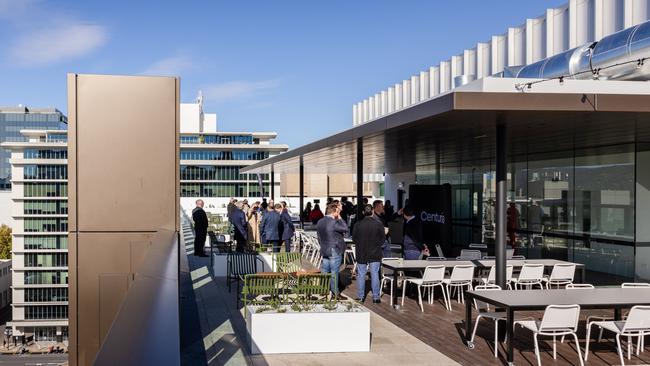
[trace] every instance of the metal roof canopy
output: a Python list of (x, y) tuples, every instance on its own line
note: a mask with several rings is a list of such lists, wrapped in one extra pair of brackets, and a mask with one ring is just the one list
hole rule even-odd
[(241, 169), (245, 173), (269, 173), (272, 166), (275, 173), (298, 173), (302, 154), (305, 174), (316, 173), (356, 173), (356, 143), (358, 138), (363, 138), (363, 170), (365, 174), (411, 172), (433, 168), (438, 154), (442, 164), (495, 158), (496, 124), (505, 124), (511, 159), (525, 159), (526, 154), (568, 150), (639, 141), (650, 142), (650, 96), (648, 83), (628, 81), (636, 90), (640, 86), (649, 90), (638, 94), (617, 94), (577, 92), (565, 93), (454, 91), (436, 98), (316, 141)]

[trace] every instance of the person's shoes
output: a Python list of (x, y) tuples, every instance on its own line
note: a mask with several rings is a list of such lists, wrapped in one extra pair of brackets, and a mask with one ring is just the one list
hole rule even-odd
[(364, 302), (364, 299), (362, 298), (356, 298), (355, 301), (362, 303)]
[(336, 296), (335, 299), (341, 301), (346, 301), (347, 299), (347, 298), (339, 294), (339, 295)]
[(379, 299), (373, 299), (373, 303), (376, 304), (382, 303), (381, 302), (381, 300)]

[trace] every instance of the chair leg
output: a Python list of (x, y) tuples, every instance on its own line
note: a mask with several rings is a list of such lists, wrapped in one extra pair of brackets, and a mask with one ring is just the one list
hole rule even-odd
[(470, 342), (473, 342), (474, 340), (478, 325), (479, 322), (481, 318), (481, 317), (480, 313), (476, 319), (475, 323), (470, 340)]
[(420, 307), (422, 312), (424, 312), (424, 310), (422, 300), (421, 286), (419, 284), (418, 287), (418, 298)]
[(581, 366), (584, 366), (584, 364), (581, 353), (579, 342), (577, 335), (574, 333), (572, 333), (573, 336), (575, 340), (576, 345), (576, 349), (578, 353), (579, 358)]
[(498, 325), (499, 321), (496, 319), (494, 319), (494, 355), (496, 359), (498, 356)]
[(633, 347), (632, 338), (633, 337), (629, 336), (627, 338), (627, 357), (629, 361), (631, 358), (631, 348)]
[(585, 353), (584, 360), (587, 361), (589, 351), (590, 339), (591, 328), (593, 324), (592, 323), (588, 323), (586, 327), (586, 332), (585, 343), (586, 341), (585, 348)]
[(404, 301), (405, 295), (407, 284), (408, 283), (406, 280), (404, 281), (403, 282), (402, 297), (401, 304), (402, 308), (404, 305)]
[(535, 353), (537, 361), (538, 366), (541, 366), (541, 364), (539, 348), (537, 336), (537, 333), (534, 333), (534, 341)]
[(556, 340), (556, 336), (554, 334), (553, 339), (553, 357), (555, 361), (557, 358), (557, 352), (556, 348), (557, 348)]
[(616, 334), (616, 336), (617, 348), (620, 360), (622, 366), (624, 366), (624, 359), (621, 345), (620, 338), (620, 334)]

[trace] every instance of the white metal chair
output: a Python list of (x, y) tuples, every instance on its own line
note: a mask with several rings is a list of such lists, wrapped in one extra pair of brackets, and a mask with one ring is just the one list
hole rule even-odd
[(464, 260), (479, 260), (482, 258), (482, 254), (480, 250), (468, 249), (462, 249), (460, 254), (461, 255), (457, 257), (457, 259)]
[[(382, 265), (381, 270), (381, 277), (380, 288), (383, 289), (386, 283), (389, 283), (390, 287), (390, 303), (392, 307), (393, 305), (393, 284), (394, 278), (391, 276), (385, 273), (384, 268)], [(388, 262), (392, 261), (393, 262), (397, 262), (401, 259), (399, 258), (382, 258), (382, 264)], [(398, 271), (398, 276), (402, 275)], [(383, 295), (383, 291), (382, 290), (381, 295)]]
[(588, 357), (591, 329), (593, 325), (606, 329), (616, 334), (617, 349), (621, 364), (624, 365), (624, 360), (622, 348), (620, 340), (621, 336), (627, 336), (628, 340), (627, 351), (628, 361), (631, 357), (631, 353), (633, 345), (632, 340), (633, 337), (638, 337), (637, 351), (636, 353), (638, 356), (642, 343), (641, 341), (645, 335), (650, 334), (650, 306), (635, 306), (629, 311), (626, 321), (595, 321), (588, 323), (587, 330), (585, 356), (585, 362)]
[[(491, 266), (491, 267), (487, 277), (481, 277), (479, 280), (483, 285), (494, 284), (496, 283), (496, 266)], [(506, 268), (506, 284), (508, 288), (508, 289), (512, 289), (510, 283), (512, 279), (513, 275), (513, 266), (511, 265), (507, 265)]]
[[(480, 319), (491, 319), (494, 323), (494, 356), (498, 358), (498, 324), (500, 320), (506, 321), (506, 313), (502, 312), (490, 311), (489, 304), (474, 299), (474, 306), (478, 312), (471, 338), (469, 343), (470, 347), (473, 347), (475, 336)], [(501, 290), (501, 286), (490, 284), (476, 286), (474, 290), (477, 292), (484, 291), (495, 291)]]
[(622, 283), (621, 286), (621, 288), (650, 288), (650, 283)]
[(470, 243), (469, 246), (470, 249), (487, 249), (487, 244), (477, 243)]
[(549, 289), (553, 286), (557, 286), (559, 288), (563, 285), (567, 285), (573, 283), (575, 272), (576, 265), (572, 263), (560, 263), (554, 265), (550, 276), (544, 276), (543, 281), (546, 285), (546, 288)]
[[(472, 265), (455, 265), (452, 271), (450, 277), (442, 279), (446, 287), (450, 302), (451, 302), (451, 289), (453, 288), (457, 290), (457, 301), (460, 303), (464, 303), (464, 295), (463, 290), (466, 286), (470, 290), (472, 290), (472, 284), (474, 276), (475, 267)], [(451, 310), (451, 307), (448, 308)]]
[(418, 298), (421, 311), (424, 312), (424, 309), (422, 301), (422, 288), (429, 290), (429, 303), (433, 303), (433, 291), (436, 286), (441, 286), (445, 306), (448, 310), (452, 310), (448, 301), (448, 296), (443, 285), (443, 281), (445, 272), (445, 266), (441, 265), (436, 266), (427, 266), (424, 271), (422, 278), (405, 278), (404, 281), (402, 291), (402, 300), (401, 305), (404, 306), (404, 300), (408, 283), (412, 283), (416, 285), (418, 290)]
[(518, 278), (512, 278), (513, 285), (516, 291), (520, 286), (522, 290), (525, 285), (528, 289), (532, 289), (532, 286), (537, 285), (543, 290), (543, 286), (542, 282), (543, 280), (544, 264), (524, 264), (521, 268)]
[[(596, 289), (592, 284), (575, 284), (571, 283), (567, 284), (565, 288), (568, 290), (574, 290), (572, 289), (581, 290), (585, 290)], [(587, 324), (593, 321), (600, 321), (613, 320), (612, 318), (605, 316), (593, 315), (589, 315), (586, 319)], [(599, 334), (598, 341), (602, 339), (603, 330), (601, 329)], [(561, 342), (565, 341), (563, 336)]]
[(557, 346), (556, 342), (557, 336), (573, 335), (575, 341), (577, 350), (581, 365), (584, 366), (579, 343), (576, 333), (579, 321), (580, 309), (580, 305), (549, 305), (546, 308), (541, 321), (533, 320), (529, 320), (515, 321), (515, 325), (519, 325), (532, 331), (534, 335), (535, 354), (537, 359), (538, 366), (541, 366), (539, 347), (538, 340), (538, 335), (549, 336), (553, 336), (553, 358), (557, 360)]
[(345, 267), (347, 264), (347, 258), (350, 258), (351, 262), (353, 265), (352, 272), (350, 272), (354, 275), (356, 275), (357, 263), (355, 253), (355, 246), (353, 243), (349, 248), (345, 250), (343, 265)]

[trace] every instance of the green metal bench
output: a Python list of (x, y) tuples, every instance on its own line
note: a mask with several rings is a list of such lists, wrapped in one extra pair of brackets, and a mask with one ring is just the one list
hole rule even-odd
[(283, 253), (274, 253), (273, 258), (274, 267), (276, 272), (292, 273), (302, 270), (301, 253), (299, 252), (291, 252), (287, 253), (285, 252)]
[(263, 269), (264, 263), (256, 254), (247, 253), (229, 252), (227, 258), (227, 274), (226, 278), (229, 292), (231, 291), (231, 283), (236, 280), (237, 284), (237, 292), (239, 289), (239, 283), (244, 280), (244, 277), (249, 274), (253, 274), (257, 273), (257, 263), (259, 262)]
[(285, 300), (286, 292), (285, 286), (289, 274), (273, 272), (274, 273), (267, 273), (249, 274), (244, 277), (244, 285), (242, 291), (242, 300), (245, 310), (248, 305), (268, 305), (270, 306), (282, 304)]
[(297, 301), (304, 303), (326, 303), (328, 300), (332, 278), (331, 274), (315, 273), (308, 273), (298, 272), (296, 278), (298, 280), (293, 292), (297, 297)]

